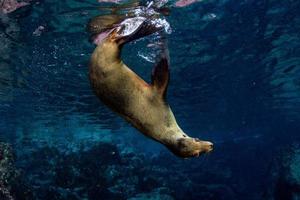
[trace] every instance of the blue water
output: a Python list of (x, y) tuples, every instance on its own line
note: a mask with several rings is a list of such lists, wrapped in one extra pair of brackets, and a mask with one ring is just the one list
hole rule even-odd
[[(204, 0), (183, 8), (171, 7), (171, 14), (167, 18), (173, 32), (167, 36), (171, 62), (171, 79), (168, 91), (168, 101), (182, 129), (191, 136), (214, 142), (214, 151), (207, 155), (186, 160), (176, 157), (165, 148), (142, 135), (98, 100), (91, 90), (87, 74), (89, 58), (95, 46), (88, 41), (89, 36), (85, 28), (89, 19), (104, 12), (96, 1), (61, 0), (57, 1), (44, 0), (18, 10), (8, 15), (9, 23), (16, 26), (11, 38), (4, 33), (8, 25), (0, 26), (0, 142), (9, 144), (14, 155), (13, 169), (19, 173), (8, 182), (2, 182), (3, 172), (0, 158), (0, 200), (10, 198), (2, 192), (6, 187), (13, 199), (69, 200), (102, 199), (152, 199), (254, 200), (290, 200), (300, 198), (300, 167), (299, 163), (300, 121), (300, 1), (250, 0), (241, 1), (227, 0)], [(122, 57), (125, 63), (146, 80), (150, 82), (150, 73), (154, 64), (138, 56), (139, 51), (147, 55), (146, 39), (124, 46)], [(45, 26), (40, 36), (32, 34), (38, 26)]]

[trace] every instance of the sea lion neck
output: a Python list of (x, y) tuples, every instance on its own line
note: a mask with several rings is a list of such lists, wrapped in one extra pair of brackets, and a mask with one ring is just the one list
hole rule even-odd
[(116, 42), (109, 39), (107, 39), (102, 42), (102, 43), (98, 45), (94, 52), (94, 56), (96, 56), (98, 61), (102, 62), (98, 64), (102, 65), (105, 64), (105, 65), (112, 64), (121, 63), (121, 46)]

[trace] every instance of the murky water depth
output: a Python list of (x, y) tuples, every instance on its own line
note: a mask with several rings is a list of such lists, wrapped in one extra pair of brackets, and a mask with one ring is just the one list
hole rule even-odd
[[(32, 2), (32, 5), (3, 17), (0, 36), (1, 45), (0, 74), (0, 141), (11, 144), (16, 155), (15, 162), (17, 169), (21, 169), (23, 185), (19, 191), (10, 191), (16, 194), (16, 199), (46, 199), (46, 195), (54, 199), (145, 199), (149, 198), (170, 199), (292, 199), (299, 195), (299, 175), (297, 162), (300, 126), (300, 18), (299, 14), (300, 4), (297, 0), (280, 2), (271, 0), (245, 1), (222, 1), (206, 0), (181, 8), (172, 7), (170, 16), (166, 18), (172, 29), (172, 33), (167, 36), (171, 62), (171, 80), (168, 92), (168, 100), (181, 127), (189, 134), (215, 143), (215, 151), (205, 157), (188, 160), (178, 159), (158, 144), (142, 136), (129, 125), (104, 106), (92, 93), (87, 76), (89, 58), (95, 46), (87, 41), (89, 36), (85, 29), (86, 23), (93, 16), (106, 11), (102, 9), (97, 10), (99, 3), (92, 1), (46, 1)], [(147, 45), (153, 36), (125, 46), (122, 57), (129, 66), (149, 82), (153, 63), (149, 61), (153, 52)], [(23, 187), (31, 191), (28, 195), (20, 195)], [(34, 31), (40, 26), (45, 27), (40, 33)], [(286, 178), (292, 173), (293, 181)]]

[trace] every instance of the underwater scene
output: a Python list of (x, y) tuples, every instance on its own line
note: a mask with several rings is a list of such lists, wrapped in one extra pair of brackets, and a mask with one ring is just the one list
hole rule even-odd
[(160, 0), (153, 1), (123, 0), (0, 0), (0, 200), (296, 200), (300, 199), (300, 0)]

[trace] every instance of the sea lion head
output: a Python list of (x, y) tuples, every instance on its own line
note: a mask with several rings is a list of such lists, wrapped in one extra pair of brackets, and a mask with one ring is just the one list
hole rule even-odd
[(191, 157), (198, 157), (203, 154), (211, 152), (213, 149), (213, 143), (206, 141), (199, 140), (198, 138), (193, 138), (186, 136), (183, 137), (178, 139), (177, 138), (176, 142), (166, 146), (176, 155), (180, 157), (186, 158)]

